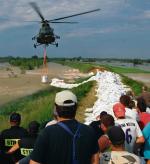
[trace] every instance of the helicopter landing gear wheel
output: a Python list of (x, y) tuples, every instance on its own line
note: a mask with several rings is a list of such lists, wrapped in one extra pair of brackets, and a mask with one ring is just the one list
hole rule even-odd
[(58, 43), (56, 43), (56, 47), (58, 47)]

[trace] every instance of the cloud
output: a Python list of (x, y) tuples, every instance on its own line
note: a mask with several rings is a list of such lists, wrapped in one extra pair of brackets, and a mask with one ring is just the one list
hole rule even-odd
[(141, 18), (146, 19), (150, 19), (150, 10), (146, 10), (145, 12), (144, 10), (140, 17)]
[[(123, 0), (50, 0), (52, 1), (46, 0), (43, 1), (39, 0), (33, 0), (37, 3), (46, 19), (51, 19), (68, 15), (81, 12), (97, 8), (101, 8), (102, 9), (100, 13), (101, 14), (96, 14), (92, 13), (93, 14), (88, 14), (84, 17), (95, 17), (99, 15), (99, 17), (106, 17), (111, 16), (117, 12), (123, 4)], [(0, 30), (2, 30), (18, 26), (22, 26), (24, 25), (23, 21), (40, 20), (40, 19), (37, 14), (33, 10), (29, 4), (30, 0), (8, 0), (6, 1), (0, 1), (1, 10), (0, 11), (0, 19), (1, 17), (0, 24)], [(5, 21), (1, 21), (3, 17), (7, 20)], [(27, 22), (26, 22), (26, 24), (32, 24)]]
[(95, 28), (93, 27), (87, 28), (89, 27), (83, 28), (79, 28), (76, 30), (71, 31), (66, 34), (65, 37), (71, 38), (88, 37), (98, 35), (96, 36), (111, 34), (116, 33), (129, 32), (144, 31), (149, 29), (150, 27), (150, 25), (145, 27), (146, 26), (142, 27), (144, 26), (140, 26), (137, 24), (131, 24), (125, 23), (121, 25), (117, 24), (119, 25), (114, 25), (110, 27), (99, 27)]

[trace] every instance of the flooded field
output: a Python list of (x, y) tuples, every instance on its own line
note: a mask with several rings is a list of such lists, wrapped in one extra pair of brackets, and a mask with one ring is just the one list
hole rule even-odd
[(136, 73), (137, 74), (133, 73), (127, 73), (123, 75), (127, 76), (132, 79), (135, 80), (142, 82), (148, 86), (149, 88), (150, 86), (150, 74)]
[[(112, 61), (108, 62), (107, 61), (103, 61), (101, 62), (97, 62), (100, 64), (114, 66), (116, 66), (124, 68), (133, 68), (140, 69), (145, 71), (149, 71), (150, 72), (150, 63), (145, 63), (134, 66), (133, 63), (128, 63), (116, 61)], [(136, 80), (142, 82), (148, 86), (149, 88), (150, 86), (150, 73), (128, 73), (124, 73), (124, 75), (134, 80)]]

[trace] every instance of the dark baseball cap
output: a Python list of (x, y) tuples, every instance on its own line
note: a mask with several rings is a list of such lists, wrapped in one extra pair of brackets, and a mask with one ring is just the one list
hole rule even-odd
[(15, 112), (11, 114), (10, 117), (10, 121), (13, 122), (20, 122), (21, 120), (21, 115), (18, 113)]
[(125, 136), (124, 132), (121, 127), (117, 126), (113, 126), (108, 130), (107, 134), (109, 138), (113, 145), (119, 145), (124, 144), (125, 140)]

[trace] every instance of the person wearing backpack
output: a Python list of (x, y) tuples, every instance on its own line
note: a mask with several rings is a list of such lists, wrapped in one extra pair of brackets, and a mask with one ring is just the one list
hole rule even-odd
[(99, 163), (98, 142), (94, 131), (92, 128), (77, 121), (75, 118), (77, 107), (77, 98), (72, 92), (68, 90), (63, 90), (65, 91), (58, 92), (55, 97), (55, 106), (58, 117), (58, 123), (54, 124), (55, 125), (48, 126), (42, 131), (36, 141), (34, 149), (30, 156), (30, 164), (40, 164), (38, 163), (45, 164), (97, 164)]

